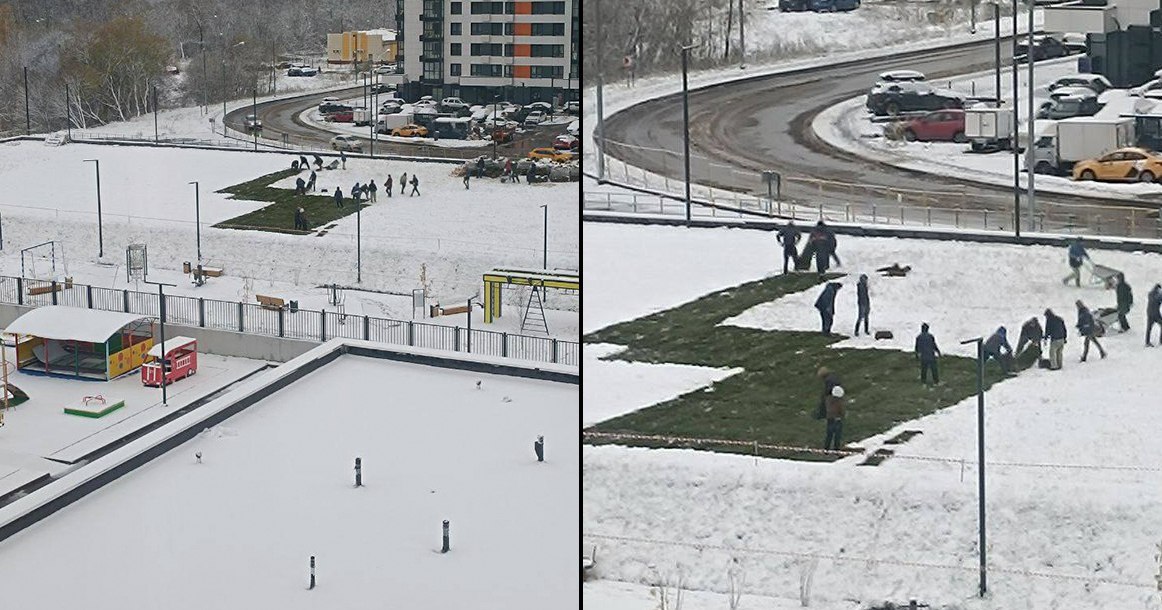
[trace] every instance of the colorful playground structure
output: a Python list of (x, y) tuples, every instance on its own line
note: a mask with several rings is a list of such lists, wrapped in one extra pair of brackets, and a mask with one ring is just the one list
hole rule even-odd
[(132, 371), (141, 365), (154, 342), (150, 319), (141, 315), (61, 306), (44, 306), (29, 311), (10, 324), (5, 332), (15, 337), (18, 370), (31, 373), (101, 380), (110, 380)]
[(147, 360), (141, 365), (141, 378), (144, 386), (157, 387), (163, 383), (167, 385), (195, 374), (197, 369), (197, 339), (179, 336), (165, 340), (163, 344), (152, 346), (147, 354)]
[(489, 323), (502, 316), (502, 289), (507, 286), (530, 286), (534, 288), (534, 295), (539, 299), (539, 292), (549, 289), (575, 293), (580, 292), (580, 279), (577, 273), (561, 271), (503, 269), (495, 269), (483, 275), (485, 323)]

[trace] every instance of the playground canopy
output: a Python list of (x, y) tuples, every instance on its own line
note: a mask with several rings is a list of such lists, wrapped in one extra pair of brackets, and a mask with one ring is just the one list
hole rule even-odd
[(152, 327), (149, 318), (141, 315), (61, 306), (44, 306), (27, 312), (8, 326), (5, 332), (17, 336), (17, 369), (29, 372), (107, 380), (138, 368), (153, 344)]

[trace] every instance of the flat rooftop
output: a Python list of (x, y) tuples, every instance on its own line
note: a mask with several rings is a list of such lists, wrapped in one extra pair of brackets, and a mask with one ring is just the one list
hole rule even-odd
[[(307, 375), (161, 457), (0, 543), (0, 576), (5, 604), (26, 609), (78, 607), (94, 610), (155, 607), (175, 610), (223, 607), (260, 608), (521, 608), (574, 607), (578, 604), (579, 442), (579, 387), (573, 385), (346, 355)], [(451, 553), (441, 554), (441, 521), (451, 521)], [(317, 556), (317, 588), (308, 592), (308, 557)], [(539, 434), (545, 437), (546, 461), (537, 463), (532, 444)], [(364, 488), (354, 488), (353, 458), (362, 457)]]

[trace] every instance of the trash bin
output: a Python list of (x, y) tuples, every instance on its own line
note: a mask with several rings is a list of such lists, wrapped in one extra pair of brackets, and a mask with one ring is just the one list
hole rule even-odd
[(1087, 55), (1083, 55), (1078, 57), (1078, 72), (1084, 74), (1091, 73), (1092, 69), (1092, 63), (1091, 58)]

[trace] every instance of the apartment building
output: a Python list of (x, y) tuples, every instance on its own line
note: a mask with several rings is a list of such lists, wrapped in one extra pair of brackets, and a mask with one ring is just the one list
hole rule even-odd
[(579, 99), (580, 70), (579, 66), (580, 0), (529, 0), (507, 1), (477, 0), (397, 0), (397, 62), (407, 81), (401, 88), (406, 96), (431, 95), (436, 98), (458, 96), (471, 103), (485, 103), (499, 99), (522, 103), (539, 101)]
[(331, 64), (349, 64), (355, 61), (362, 63), (366, 62), (377, 63), (397, 63), (396, 53), (397, 47), (395, 31), (387, 29), (377, 29), (364, 31), (355, 31), (327, 34), (327, 61)]

